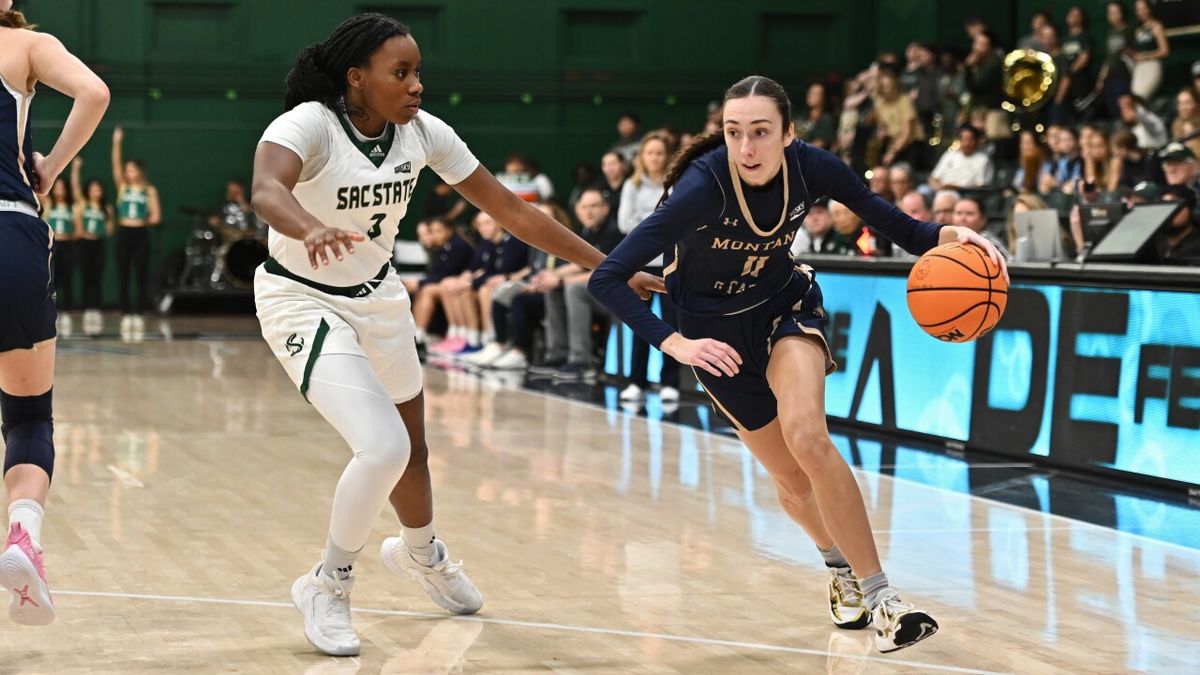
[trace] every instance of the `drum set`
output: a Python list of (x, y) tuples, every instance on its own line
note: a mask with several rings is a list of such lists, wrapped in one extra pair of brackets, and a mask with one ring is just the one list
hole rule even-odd
[(251, 289), (256, 268), (268, 259), (267, 238), (267, 227), (235, 203), (229, 202), (218, 212), (194, 208), (184, 209), (196, 222), (184, 248), (184, 266), (178, 281), (181, 289), (206, 290)]

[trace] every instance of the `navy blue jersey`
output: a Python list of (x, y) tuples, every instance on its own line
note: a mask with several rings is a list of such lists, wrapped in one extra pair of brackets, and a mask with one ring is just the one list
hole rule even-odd
[(911, 253), (920, 254), (936, 246), (940, 225), (914, 220), (869, 190), (843, 162), (829, 152), (797, 140), (785, 149), (781, 171), (764, 187), (745, 186), (737, 175), (724, 144), (694, 160), (679, 178), (668, 199), (640, 223), (593, 274), (588, 288), (643, 339), (656, 347), (675, 330), (654, 316), (625, 282), (661, 253), (664, 257), (664, 274), (669, 297), (682, 312), (701, 317), (733, 315), (761, 305), (789, 284), (795, 271), (789, 250), (814, 198), (829, 197), (845, 204), (866, 223)]
[(26, 93), (15, 88), (0, 76), (4, 91), (0, 98), (0, 200), (25, 202), (36, 207), (38, 203), (31, 182), (34, 175), (32, 155), (32, 138), (29, 122), (29, 110), (33, 92)]
[(434, 251), (429, 268), (421, 283), (436, 283), (446, 278), (459, 275), (470, 266), (473, 256), (473, 249), (467, 242), (457, 235), (453, 235), (447, 243)]
[(529, 258), (529, 245), (505, 232), (504, 238), (496, 247), (496, 254), (485, 272), (485, 276), (497, 274), (511, 274), (527, 266)]

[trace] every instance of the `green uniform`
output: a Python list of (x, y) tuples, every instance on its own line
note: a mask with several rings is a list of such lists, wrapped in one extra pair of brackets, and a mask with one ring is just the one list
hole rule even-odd
[(66, 236), (70, 237), (73, 233), (72, 211), (70, 206), (54, 206), (46, 212), (46, 220), (51, 227), (56, 237)]
[(82, 231), (91, 237), (99, 239), (103, 239), (107, 238), (107, 213), (103, 208), (86, 205), (82, 214)]
[(125, 186), (121, 191), (118, 197), (117, 206), (118, 217), (122, 219), (146, 221), (149, 216), (149, 203), (148, 190), (144, 187)]

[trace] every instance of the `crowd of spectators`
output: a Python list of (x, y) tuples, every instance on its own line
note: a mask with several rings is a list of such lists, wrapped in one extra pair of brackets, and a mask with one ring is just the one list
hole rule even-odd
[[(1024, 212), (1053, 212), (1058, 219), (1065, 257), (1083, 259), (1104, 230), (1088, 225), (1094, 208), (1128, 209), (1141, 202), (1185, 202), (1144, 260), (1167, 264), (1200, 264), (1198, 153), (1200, 149), (1200, 61), (1191, 69), (1192, 81), (1173, 92), (1163, 92), (1162, 62), (1171, 48), (1149, 2), (1138, 0), (1132, 12), (1116, 1), (1105, 5), (1106, 40), (1094, 44), (1086, 10), (1074, 5), (1061, 18), (1040, 10), (1032, 17), (1029, 33), (1006, 44), (980, 19), (967, 20), (962, 44), (940, 47), (913, 41), (902, 54), (883, 53), (863, 71), (843, 79), (833, 75), (807, 85), (794, 122), (798, 138), (839, 155), (877, 193), (914, 218), (967, 227), (980, 233), (1017, 261), (1031, 260), (1017, 224)], [(529, 370), (532, 374), (570, 381), (594, 377), (611, 317), (587, 292), (588, 271), (527, 247), (509, 236), (485, 214), (475, 214), (465, 237), (456, 230), (470, 210), (448, 186), (436, 187), (418, 233), (432, 258), (425, 277), (409, 281), (419, 333), (431, 352), (460, 356), (472, 366)], [(693, 137), (668, 127), (643, 131), (638, 114), (624, 113), (617, 121), (617, 138), (597, 162), (581, 162), (572, 170), (570, 190), (564, 197), (530, 157), (509, 155), (497, 179), (607, 253), (657, 205), (670, 156)], [(875, 233), (844, 205), (816, 195), (792, 249), (792, 255), (909, 256)], [(1003, 56), (1015, 47), (1046, 53), (1057, 71), (1057, 86), (1036, 111), (1005, 104)], [(634, 337), (630, 383), (620, 396), (635, 401), (650, 389), (649, 346)], [(678, 365), (664, 355), (659, 384), (664, 401), (678, 398)], [(720, 106), (713, 103), (698, 134), (720, 131)], [(436, 342), (428, 337), (437, 307), (442, 308), (448, 325)], [(668, 323), (675, 319), (671, 303), (653, 301)]]

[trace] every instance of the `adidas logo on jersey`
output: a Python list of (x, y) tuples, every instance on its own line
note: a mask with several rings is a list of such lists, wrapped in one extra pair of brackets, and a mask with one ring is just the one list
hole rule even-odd
[(411, 173), (411, 162), (406, 162), (397, 166), (394, 171), (396, 173)]
[(368, 154), (369, 158), (373, 159), (380, 158), (386, 156), (380, 145), (376, 144)]

